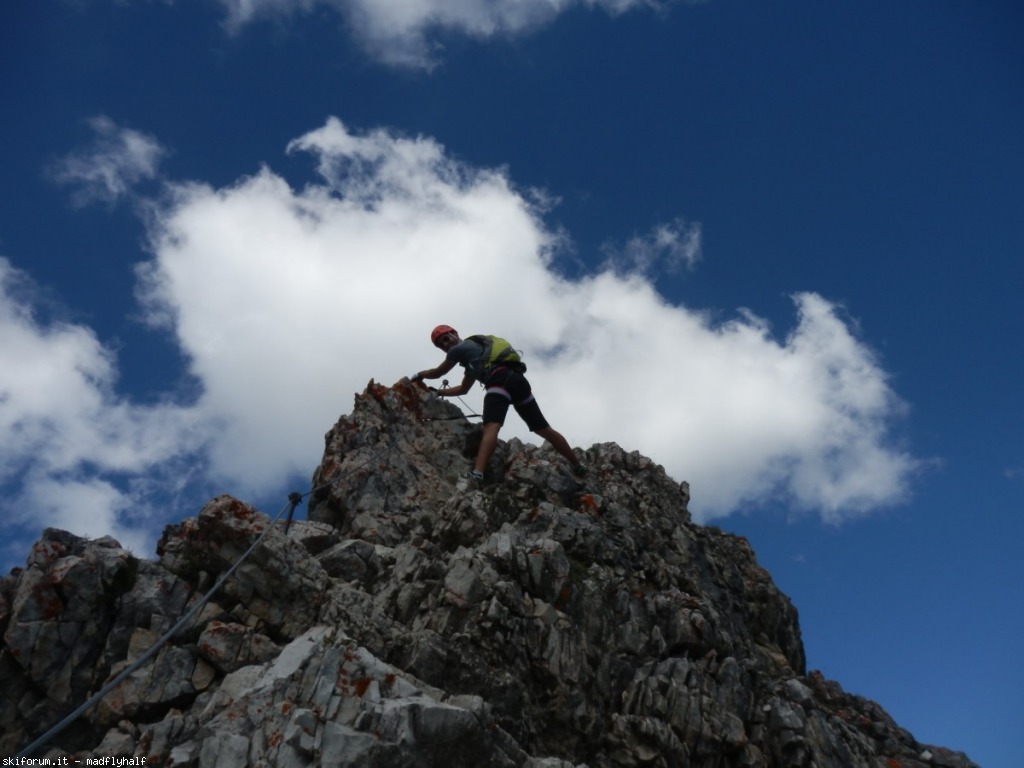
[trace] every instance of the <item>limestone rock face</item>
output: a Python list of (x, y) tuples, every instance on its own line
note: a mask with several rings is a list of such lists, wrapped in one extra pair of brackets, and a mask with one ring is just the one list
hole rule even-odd
[(23, 568), (0, 580), (0, 752), (12, 755), (141, 657), (252, 547), (251, 552), (188, 624), (82, 717), (32, 756), (138, 756), (160, 766), (282, 766), (617, 768), (638, 766), (969, 768), (975, 765), (961, 753), (918, 743), (877, 705), (806, 669), (796, 610), (757, 561), (745, 539), (693, 524), (687, 510), (691, 492), (648, 458), (607, 442), (584, 451), (590, 474), (578, 480), (555, 452), (514, 440), (500, 443), (482, 487), (469, 487), (460, 479), (476, 449), (480, 431), (457, 407), (404, 380), (392, 387), (370, 384), (327, 435), (323, 461), (314, 473), (308, 518), (287, 530), (233, 497), (217, 497), (194, 517), (165, 530), (155, 562), (136, 560), (111, 539), (89, 541), (48, 529)]

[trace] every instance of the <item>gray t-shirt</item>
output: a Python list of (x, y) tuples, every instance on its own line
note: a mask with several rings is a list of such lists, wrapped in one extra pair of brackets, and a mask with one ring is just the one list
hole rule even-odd
[(464, 339), (447, 351), (446, 360), (455, 362), (463, 366), (467, 372), (476, 380), (481, 380), (484, 375), (482, 360), (484, 350), (483, 346), (469, 339)]

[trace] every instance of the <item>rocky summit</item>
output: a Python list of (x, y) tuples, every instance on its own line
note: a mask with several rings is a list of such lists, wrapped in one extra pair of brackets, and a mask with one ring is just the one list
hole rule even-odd
[[(500, 443), (481, 486), (461, 478), (476, 450), (480, 429), (451, 404), (404, 380), (391, 388), (371, 383), (327, 435), (323, 461), (315, 471), (306, 520), (274, 521), (231, 496), (215, 497), (195, 517), (166, 528), (154, 561), (138, 559), (110, 538), (87, 540), (50, 528), (33, 548), (25, 566), (0, 580), (0, 753), (40, 758), (135, 757), (137, 765), (217, 767), (276, 766), (624, 768), (636, 766), (958, 768), (975, 766), (964, 754), (919, 743), (875, 704), (806, 669), (796, 609), (774, 584), (744, 539), (690, 521), (689, 490), (650, 459), (608, 442), (584, 451), (590, 473), (578, 479), (552, 450), (512, 440)], [(120, 675), (124, 680), (29, 754), (23, 750)], [(195, 615), (168, 638), (169, 632), (191, 610)]]

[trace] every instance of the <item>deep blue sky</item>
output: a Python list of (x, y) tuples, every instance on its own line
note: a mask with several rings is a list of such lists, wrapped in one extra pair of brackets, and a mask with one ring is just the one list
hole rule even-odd
[[(914, 459), (904, 490), (827, 518), (794, 489), (749, 497), (713, 523), (745, 536), (800, 612), (809, 663), (850, 690), (878, 701), (920, 740), (963, 750), (985, 768), (1013, 768), (1017, 733), (1024, 732), (1023, 673), (1018, 650), (1024, 594), (1019, 561), (1024, 474), (1020, 396), (1024, 227), (1024, 10), (1019, 3), (934, 1), (801, 3), (725, 0), (630, 9), (620, 15), (575, 4), (524, 29), (502, 28), (488, 38), (444, 26), (426, 31), (431, 66), (392, 63), (398, 41), (369, 42), (352, 9), (368, 3), (318, 3), (310, 13), (268, 14), (226, 29), (229, 2), (14, 2), (0, 12), (0, 169), (0, 255), (20, 277), (6, 286), (2, 299), (31, 313), (40, 339), (58, 327), (86, 329), (114, 362), (103, 406), (188, 405), (214, 383), (198, 366), (203, 354), (178, 326), (153, 328), (139, 299), (137, 265), (154, 261), (153, 222), (171, 220), (170, 187), (196, 181), (229, 197), (264, 167), (297, 191), (320, 183), (310, 153), (285, 148), (335, 116), (356, 136), (381, 128), (392, 137), (429, 138), (464, 169), (498, 169), (517, 195), (539, 188), (557, 202), (540, 215), (545, 231), (564, 235), (549, 270), (571, 283), (596, 274), (630, 242), (671, 221), (700, 225), (700, 258), (639, 271), (666, 304), (705, 317), (712, 328), (750, 312), (768, 324), (767, 340), (783, 347), (796, 325), (792, 295), (810, 291), (827, 301), (898, 402), (881, 410), (885, 449)], [(695, 408), (683, 384), (712, 375), (706, 359), (682, 339), (667, 335), (647, 362), (611, 378), (623, 358), (607, 359), (581, 385), (607, 395), (612, 406), (592, 415), (601, 438), (631, 445), (633, 407), (661, 379), (679, 382), (681, 395), (658, 402), (665, 413)], [(29, 479), (43, 454), (11, 448), (26, 420), (63, 429), (57, 395), (32, 411), (16, 396), (0, 398), (3, 480), (9, 532), (4, 564), (15, 565), (43, 526), (80, 519), (33, 510)], [(161, 149), (157, 163), (114, 193), (67, 171), (73, 158), (96, 161), (100, 116), (117, 136), (133, 130)], [(247, 492), (200, 449), (169, 505), (115, 510), (116, 531), (152, 531), (195, 510), (208, 491)], [(50, 473), (47, 480), (102, 476), (125, 494), (143, 484), (155, 463), (83, 457)], [(398, 331), (421, 343), (425, 328), (449, 320), (442, 305), (413, 312), (413, 293), (385, 312)], [(390, 370), (348, 349), (338, 351), (357, 384), (341, 384), (332, 420), (371, 375), (387, 380)], [(688, 478), (686, 456), (714, 435), (679, 429), (680, 460), (670, 447), (646, 450), (682, 479)], [(0, 347), (5, 395), (29, 354), (46, 364), (47, 347)], [(327, 419), (308, 431), (312, 460), (299, 459), (291, 477), (308, 478)], [(429, 347), (400, 366), (411, 371), (435, 364)], [(552, 393), (550, 418), (557, 424), (580, 415), (559, 412)], [(312, 360), (294, 379), (316, 378), (320, 363)], [(520, 322), (505, 311), (487, 322), (504, 327)], [(285, 500), (290, 486), (248, 500)], [(695, 483), (693, 509), (710, 494)], [(282, 269), (299, 255), (281, 251)], [(521, 296), (525, 314), (538, 297)]]

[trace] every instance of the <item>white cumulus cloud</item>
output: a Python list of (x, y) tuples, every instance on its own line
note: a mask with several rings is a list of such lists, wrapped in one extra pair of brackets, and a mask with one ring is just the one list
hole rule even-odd
[(689, 222), (680, 217), (669, 222), (658, 224), (645, 234), (632, 236), (624, 245), (608, 243), (602, 249), (606, 256), (606, 267), (626, 272), (637, 272), (652, 277), (661, 271), (671, 274), (682, 268), (693, 269), (702, 257), (702, 228), (700, 222)]
[(126, 487), (113, 480), (147, 473), (167, 461), (200, 445), (187, 410), (173, 405), (135, 406), (114, 394), (117, 375), (116, 359), (86, 326), (38, 320), (30, 279), (8, 260), (0, 256), (0, 435), (0, 484), (4, 489), (2, 508), (6, 525), (57, 525), (84, 536), (116, 535), (126, 543), (143, 541), (128, 513), (139, 499)]
[[(268, 167), (228, 188), (182, 184), (153, 231), (153, 259), (145, 271), (146, 303), (154, 317), (170, 323), (204, 390), (196, 407), (202, 419), (222, 425), (213, 438), (212, 469), (244, 487), (265, 490), (287, 471), (309, 470), (323, 449), (317, 438), (371, 377), (386, 383), (439, 362), (426, 337), (434, 323), (450, 323), (465, 333), (488, 332), (506, 336), (526, 351), (538, 397), (551, 422), (579, 446), (610, 439), (648, 454), (693, 486), (695, 514), (708, 519), (770, 496), (836, 520), (901, 500), (917, 462), (891, 441), (890, 432), (903, 409), (877, 359), (843, 319), (842, 310), (813, 292), (794, 295), (795, 327), (784, 339), (775, 339), (766, 323), (747, 310), (728, 323), (713, 324), (704, 313), (665, 302), (642, 272), (609, 268), (578, 281), (568, 281), (550, 268), (558, 237), (545, 226), (542, 211), (500, 171), (475, 169), (454, 162), (433, 139), (400, 137), (382, 129), (358, 134), (334, 119), (290, 144), (290, 152), (310, 152), (317, 160), (320, 182), (296, 190)], [(699, 238), (699, 231), (677, 223), (674, 239)], [(526, 435), (513, 416), (503, 435)]]
[(478, 39), (517, 35), (535, 29), (574, 7), (599, 8), (615, 16), (638, 7), (657, 8), (665, 4), (659, 0), (462, 0), (455, 2), (448, 0), (219, 0), (226, 10), (228, 27), (235, 31), (254, 19), (308, 12), (318, 6), (332, 7), (345, 17), (350, 28), (367, 51), (376, 58), (389, 64), (416, 67), (429, 67), (436, 63), (439, 45), (432, 36), (438, 32), (454, 32)]
[[(290, 143), (287, 151), (311, 156), (318, 175), (299, 190), (267, 166), (225, 188), (198, 182), (171, 184), (147, 209), (151, 256), (139, 269), (139, 296), (146, 319), (176, 339), (198, 391), (193, 400), (139, 404), (117, 390), (118, 358), (84, 325), (41, 320), (29, 278), (0, 257), (0, 477), (5, 519), (25, 531), (52, 524), (88, 536), (111, 534), (148, 555), (163, 511), (153, 502), (166, 494), (187, 494), (186, 486), (216, 487), (244, 498), (285, 496), (296, 476), (309, 477), (323, 450), (322, 436), (371, 378), (387, 384), (441, 361), (427, 338), (434, 324), (449, 323), (464, 333), (502, 334), (524, 352), (539, 401), (552, 424), (579, 448), (610, 440), (653, 457), (677, 479), (690, 481), (694, 516), (702, 521), (771, 501), (836, 522), (904, 500), (918, 462), (891, 438), (904, 409), (876, 355), (857, 336), (843, 309), (814, 292), (795, 294), (793, 328), (781, 338), (754, 311), (740, 310), (728, 323), (663, 299), (637, 254), (572, 281), (552, 266), (565, 237), (545, 224), (547, 195), (517, 188), (504, 170), (474, 168), (455, 161), (430, 137), (404, 137), (382, 129), (359, 133), (334, 119)], [(639, 248), (688, 263), (699, 250), (700, 227), (680, 218), (641, 237)], [(535, 440), (513, 414), (501, 436)], [(482, 394), (476, 388), (465, 403), (478, 412)]]
[(166, 151), (154, 137), (138, 131), (120, 126), (107, 116), (98, 116), (87, 121), (94, 135), (89, 145), (56, 161), (51, 168), (51, 175), (57, 182), (75, 187), (73, 198), (79, 206), (95, 203), (111, 204), (128, 195), (138, 182), (155, 178)]

